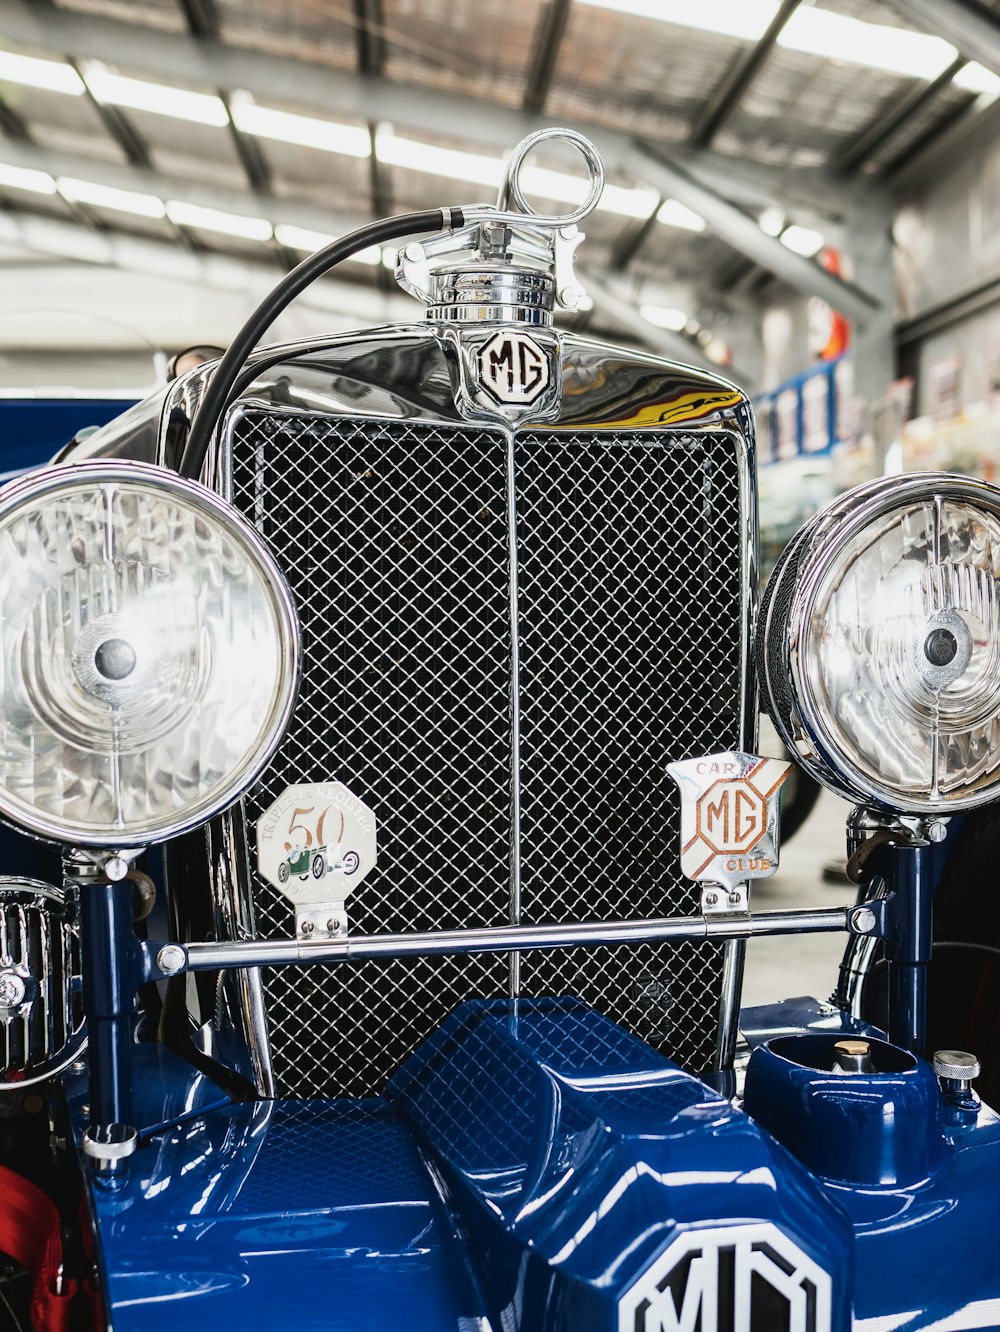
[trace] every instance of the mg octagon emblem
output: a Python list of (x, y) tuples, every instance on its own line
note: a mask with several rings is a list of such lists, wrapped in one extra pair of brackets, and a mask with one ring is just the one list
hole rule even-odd
[(778, 805), (780, 788), (792, 767), (786, 762), (732, 751), (670, 764), (668, 770), (681, 791), (681, 869), (693, 881), (707, 881), (731, 887), (773, 874), (778, 864)]
[(551, 376), (549, 359), (545, 351), (536, 341), (525, 334), (515, 331), (498, 331), (481, 346), (478, 352), (478, 374), (480, 386), (490, 398), (503, 405), (530, 405), (538, 399), (549, 385)]
[(829, 1332), (832, 1318), (832, 1277), (771, 1222), (688, 1232), (678, 1237), (625, 1294), (619, 1303), (618, 1332), (748, 1332), (752, 1328), (784, 1328), (791, 1332)]
[(707, 847), (720, 854), (739, 854), (748, 851), (763, 835), (766, 829), (766, 806), (764, 797), (749, 779), (741, 779), (716, 781), (698, 800), (696, 806), (696, 826), (698, 835)]

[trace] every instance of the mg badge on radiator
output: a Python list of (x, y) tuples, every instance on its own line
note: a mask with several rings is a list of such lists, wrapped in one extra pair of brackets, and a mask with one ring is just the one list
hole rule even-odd
[(549, 359), (545, 352), (532, 337), (520, 332), (505, 330), (490, 337), (480, 349), (478, 358), (480, 382), (483, 389), (500, 403), (529, 405), (539, 398), (550, 382)]

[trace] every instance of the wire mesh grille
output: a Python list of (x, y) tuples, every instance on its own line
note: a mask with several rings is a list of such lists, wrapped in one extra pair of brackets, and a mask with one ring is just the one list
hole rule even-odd
[[(352, 933), (505, 925), (511, 914), (512, 758), (519, 771), (521, 824), (521, 918), (525, 923), (666, 914), (694, 909), (696, 896), (678, 875), (676, 799), (664, 765), (674, 759), (737, 744), (740, 738), (742, 533), (740, 462), (729, 434), (539, 433), (518, 436), (514, 451), (520, 676), (520, 754), (512, 754), (508, 442), (501, 433), (478, 427), (246, 410), (232, 433), (233, 500), (257, 524), (286, 568), (302, 621), (304, 680), (293, 724), (268, 772), (246, 800), (250, 825), (289, 783), (340, 779), (377, 811), (379, 865), (349, 900)], [(465, 998), (506, 994), (510, 963), (500, 956), (396, 960), (266, 973), (265, 985), (278, 1085), (291, 1095), (367, 1095)], [(692, 1068), (711, 1063), (721, 973), (716, 948), (646, 946), (521, 956), (524, 993), (576, 993)], [(293, 910), (267, 883), (254, 879), (258, 926), (265, 936), (290, 934)]]
[[(521, 917), (526, 925), (552, 920), (641, 918), (697, 910), (697, 890), (680, 875), (678, 805), (666, 764), (680, 758), (738, 745), (740, 730), (739, 644), (741, 639), (740, 561), (731, 557), (739, 538), (740, 476), (732, 439), (711, 433), (667, 439), (640, 434), (571, 435), (555, 432), (526, 437), (517, 444), (518, 592), (520, 649)], [(529, 995), (576, 993), (688, 1067), (706, 1067), (711, 1060), (721, 982), (720, 947), (647, 945), (524, 956), (520, 991)]]

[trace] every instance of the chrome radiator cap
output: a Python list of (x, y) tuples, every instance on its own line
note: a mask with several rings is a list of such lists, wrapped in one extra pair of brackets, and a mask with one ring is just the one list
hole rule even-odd
[(20, 1090), (57, 1074), (79, 1056), (86, 1042), (81, 1000), (79, 942), (75, 908), (60, 889), (38, 880), (0, 876), (0, 1059), (0, 1092)]

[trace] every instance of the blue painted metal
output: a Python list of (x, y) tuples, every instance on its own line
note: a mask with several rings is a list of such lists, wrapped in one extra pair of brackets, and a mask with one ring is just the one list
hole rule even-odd
[(135, 401), (131, 398), (113, 399), (73, 398), (66, 399), (21, 398), (0, 398), (0, 436), (3, 442), (0, 451), (0, 480), (46, 463), (82, 430), (103, 425), (118, 417)]
[(534, 1331), (608, 1332), (617, 1327), (617, 1302), (642, 1272), (687, 1227), (771, 1219), (818, 1263), (834, 1274), (834, 1328), (848, 1326), (851, 1236), (842, 1213), (798, 1164), (729, 1101), (579, 1001), (568, 1000), (465, 1004), (391, 1079), (390, 1092), (439, 1163), (478, 1265), (495, 1325)]
[(926, 1036), (927, 974), (932, 955), (933, 883), (930, 843), (887, 847), (885, 853), (891, 861), (891, 882), (895, 889), (893, 896), (894, 937), (886, 943), (891, 960), (890, 979), (889, 1034), (892, 1041), (917, 1054), (925, 1054)]
[[(837, 1035), (873, 1031), (812, 999), (746, 1011), (743, 1023), (753, 1049), (744, 1111), (574, 999), (466, 1004), (397, 1072), (387, 1101), (211, 1104), (218, 1094), (167, 1058), (137, 1049), (137, 1117), (149, 1124), (174, 1112), (187, 1116), (142, 1145), (119, 1192), (93, 1192), (114, 1332), (216, 1327), (440, 1331), (486, 1316), (495, 1332), (617, 1332), (616, 1302), (626, 1288), (682, 1229), (769, 1218), (836, 1278), (838, 1326), (869, 1332), (1000, 1326), (1000, 1274), (986, 1237), (1000, 1228), (1000, 1119), (990, 1110), (952, 1119), (936, 1110), (934, 1078), (925, 1063), (879, 1044), (877, 1062), (897, 1062), (881, 1088), (799, 1065), (822, 1062)], [(888, 1143), (873, 1184), (877, 1142)], [(184, 1089), (206, 1101), (184, 1107)]]
[[(151, 1042), (133, 1045), (131, 1052), (133, 1079), (133, 1113), (139, 1137), (147, 1137), (168, 1127), (206, 1114), (211, 1110), (230, 1106), (230, 1097), (207, 1077), (180, 1056), (161, 1044)], [(80, 1134), (89, 1125), (89, 1079), (86, 1071), (69, 1070), (64, 1079), (67, 1104), (71, 1119)]]
[(133, 892), (131, 881), (123, 880), (117, 883), (85, 883), (81, 891), (80, 930), (83, 977), (83, 1005), (87, 1020), (90, 1079), (89, 1087), (91, 1122), (97, 1126), (133, 1125), (132, 1029), (135, 989), (135, 943), (132, 924)]
[(151, 1332), (224, 1328), (342, 1332), (439, 1332), (477, 1327), (479, 1297), (440, 1197), (414, 1143), (383, 1101), (359, 1102), (263, 1102), (233, 1105), (159, 1134), (133, 1158), (129, 1178), (116, 1193), (93, 1190), (113, 1332)]
[(819, 1177), (868, 1186), (910, 1184), (925, 1179), (943, 1164), (945, 1153), (942, 1100), (932, 1068), (892, 1044), (869, 1038), (875, 1074), (834, 1074), (837, 1035), (805, 1034), (773, 1038), (753, 1051), (746, 1073), (744, 1109)]

